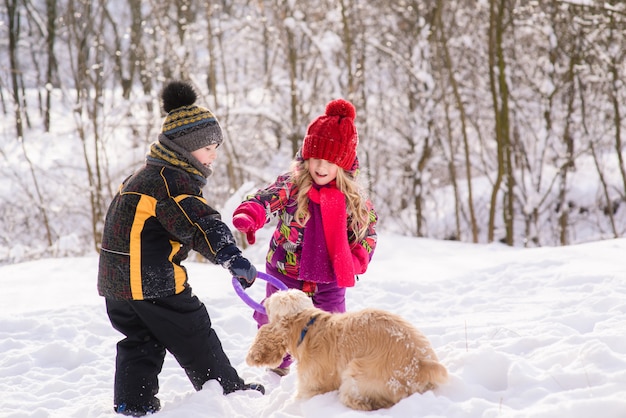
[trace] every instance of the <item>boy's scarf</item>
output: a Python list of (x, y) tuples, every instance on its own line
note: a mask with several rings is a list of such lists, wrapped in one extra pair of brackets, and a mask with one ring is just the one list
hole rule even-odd
[(206, 184), (206, 178), (202, 172), (201, 172), (190, 163), (184, 159), (177, 153), (158, 142), (155, 142), (151, 144), (148, 154), (146, 158), (148, 163), (150, 163), (161, 166), (167, 165), (179, 168), (201, 179), (203, 184)]
[[(345, 197), (343, 193), (336, 188), (335, 182), (331, 182), (328, 186), (319, 188), (311, 187), (308, 193), (310, 204), (311, 218), (309, 219), (304, 237), (301, 265), (301, 279), (319, 282), (325, 281), (320, 276), (324, 276), (331, 266), (339, 287), (350, 287), (355, 285), (353, 262), (347, 236), (347, 219)], [(331, 261), (329, 267), (322, 264), (328, 264), (327, 260)], [(323, 242), (320, 236), (320, 231), (323, 235)], [(316, 275), (319, 280), (314, 280)]]

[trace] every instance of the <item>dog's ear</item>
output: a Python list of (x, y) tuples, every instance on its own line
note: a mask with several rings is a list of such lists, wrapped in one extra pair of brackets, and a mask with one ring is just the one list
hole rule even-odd
[(254, 341), (248, 352), (246, 359), (247, 364), (251, 366), (260, 366), (277, 367), (281, 362), (287, 350), (286, 331), (285, 325), (280, 323), (266, 324), (259, 329)]

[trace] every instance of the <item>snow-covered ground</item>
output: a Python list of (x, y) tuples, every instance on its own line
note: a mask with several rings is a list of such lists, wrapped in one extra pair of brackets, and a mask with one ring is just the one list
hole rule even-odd
[[(245, 380), (263, 382), (268, 394), (244, 392), (223, 396), (217, 383), (211, 381), (202, 392), (195, 392), (178, 364), (168, 355), (160, 378), (162, 409), (156, 416), (164, 418), (225, 417), (334, 417), (515, 417), (622, 418), (626, 416), (626, 238), (564, 247), (527, 249), (438, 241), (381, 234), (378, 248), (369, 270), (348, 294), (348, 310), (379, 307), (402, 315), (427, 335), (452, 379), (434, 392), (409, 397), (390, 409), (368, 412), (351, 411), (342, 405), (334, 392), (304, 400), (293, 399), (297, 367), (285, 379), (245, 364), (244, 357), (257, 329), (250, 308), (235, 295), (227, 270), (205, 263), (187, 262), (192, 289), (206, 303), (215, 327), (230, 358)], [(116, 342), (122, 337), (108, 323), (103, 300), (96, 292), (97, 255), (92, 257), (45, 259), (0, 267), (0, 417), (98, 417), (112, 417), (112, 388)], [(262, 269), (266, 241), (262, 239), (245, 253)], [(264, 283), (260, 281), (248, 291), (260, 301)]]

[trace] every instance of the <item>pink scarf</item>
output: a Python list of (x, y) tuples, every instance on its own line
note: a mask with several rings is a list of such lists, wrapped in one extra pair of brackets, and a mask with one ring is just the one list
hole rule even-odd
[[(343, 193), (336, 188), (335, 182), (331, 182), (327, 187), (321, 187), (319, 190), (312, 186), (308, 193), (308, 196), (312, 202), (319, 204), (324, 237), (330, 260), (339, 287), (352, 287), (355, 283), (355, 275), (351, 252), (349, 246), (347, 235), (347, 219), (345, 197)], [(305, 233), (302, 256), (305, 265), (313, 260), (304, 260), (306, 256), (305, 252), (307, 239), (307, 234)]]

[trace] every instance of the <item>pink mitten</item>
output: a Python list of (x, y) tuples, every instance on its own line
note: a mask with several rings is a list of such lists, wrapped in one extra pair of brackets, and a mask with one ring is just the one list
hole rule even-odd
[(233, 224), (236, 229), (246, 234), (246, 238), (249, 244), (255, 244), (255, 235), (256, 229), (254, 228), (255, 224), (254, 219), (250, 216), (244, 213), (241, 213), (233, 216)]
[(265, 212), (262, 206), (256, 203), (247, 201), (240, 204), (233, 214), (233, 224), (236, 229), (246, 234), (246, 238), (249, 244), (254, 244), (256, 240), (255, 236), (255, 232), (265, 224)]

